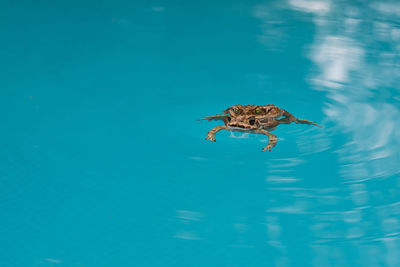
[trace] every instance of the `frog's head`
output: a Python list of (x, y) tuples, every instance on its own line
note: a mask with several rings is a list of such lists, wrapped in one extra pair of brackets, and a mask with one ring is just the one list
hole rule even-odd
[(235, 105), (225, 110), (224, 113), (228, 115), (225, 120), (226, 126), (234, 128), (251, 129), (255, 129), (259, 128), (259, 122), (256, 115), (253, 112), (254, 107), (251, 105), (244, 106), (239, 104), (240, 105)]

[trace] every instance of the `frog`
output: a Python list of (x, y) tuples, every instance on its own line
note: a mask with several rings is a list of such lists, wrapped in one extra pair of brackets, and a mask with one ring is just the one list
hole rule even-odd
[(212, 142), (216, 142), (216, 135), (219, 131), (224, 130), (235, 132), (242, 132), (247, 133), (260, 134), (268, 136), (268, 144), (262, 149), (262, 153), (267, 150), (271, 151), (272, 148), (276, 146), (278, 140), (276, 135), (271, 133), (271, 131), (275, 130), (279, 124), (291, 124), (291, 123), (312, 125), (322, 127), (322, 126), (312, 121), (297, 118), (287, 111), (272, 104), (262, 105), (251, 105), (253, 104), (245, 105), (238, 104), (230, 107), (218, 114), (213, 116), (207, 116), (198, 120), (218, 121), (222, 121), (224, 125), (213, 127), (207, 134), (206, 139)]

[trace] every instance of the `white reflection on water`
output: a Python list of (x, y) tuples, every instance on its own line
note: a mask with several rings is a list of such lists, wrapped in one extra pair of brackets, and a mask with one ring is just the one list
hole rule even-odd
[(293, 167), (300, 165), (304, 163), (304, 160), (299, 159), (295, 158), (282, 158), (284, 159), (279, 159), (271, 160), (267, 162), (269, 173), (266, 179), (267, 183), (272, 184), (283, 184), (294, 183), (300, 181), (300, 179), (293, 176)]
[(371, 5), (374, 9), (375, 9), (386, 15), (393, 15), (397, 17), (399, 17), (400, 15), (400, 6), (398, 3), (394, 2), (387, 2), (389, 3), (381, 2), (376, 2)]
[(299, 133), (296, 138), (296, 142), (299, 150), (303, 155), (317, 153), (325, 151), (331, 148), (331, 141), (327, 133), (330, 130), (326, 130), (321, 131), (321, 129), (316, 127), (310, 128), (300, 128), (296, 131)]
[[(309, 78), (311, 84), (318, 90), (325, 90), (331, 102), (325, 104), (324, 112), (329, 120), (335, 123), (338, 131), (350, 134), (351, 140), (337, 150), (342, 163), (341, 175), (350, 182), (360, 182), (371, 178), (391, 176), (399, 172), (398, 164), (400, 157), (398, 148), (400, 141), (400, 126), (397, 122), (400, 112), (397, 106), (388, 101), (393, 93), (387, 87), (394, 86), (399, 77), (398, 68), (396, 73), (392, 70), (396, 67), (392, 64), (398, 56), (397, 52), (382, 50), (378, 45), (378, 41), (385, 41), (393, 47), (398, 47), (400, 43), (396, 36), (397, 29), (388, 22), (361, 21), (357, 18), (350, 18), (346, 20), (343, 31), (337, 32), (337, 21), (326, 18), (326, 23), (317, 26), (317, 35), (309, 53), (310, 57), (315, 64), (316, 68)], [(372, 36), (364, 29), (370, 24), (374, 25)], [(353, 6), (348, 16), (355, 15), (359, 13)], [(362, 24), (360, 31), (354, 32), (356, 24)], [(363, 40), (371, 51), (365, 51)]]
[(329, 1), (319, 1), (293, 0), (289, 0), (289, 4), (294, 8), (301, 11), (314, 13), (318, 15), (324, 15), (330, 11), (330, 7), (331, 5)]
[[(338, 157), (341, 186), (322, 189), (315, 189), (296, 187), (297, 178), (294, 169), (298, 166), (285, 166), (274, 162), (269, 165), (278, 167), (270, 169), (267, 179), (268, 189), (271, 199), (267, 212), (270, 222), (269, 227), (279, 233), (286, 231), (279, 223), (281, 214), (293, 214), (299, 217), (303, 214), (314, 217), (308, 229), (314, 237), (310, 244), (314, 258), (312, 263), (316, 266), (330, 266), (332, 262), (339, 266), (349, 265), (348, 247), (358, 250), (363, 266), (400, 266), (400, 224), (399, 220), (400, 210), (399, 198), (400, 194), (400, 123), (399, 86), (400, 78), (400, 29), (398, 23), (400, 15), (400, 2), (377, 2), (360, 6), (349, 2), (288, 0), (286, 8), (311, 17), (315, 32), (313, 43), (304, 47), (305, 56), (311, 60), (313, 66), (306, 80), (313, 89), (325, 92), (327, 99), (323, 109), (326, 118), (324, 122), (327, 126), (323, 131), (307, 129), (299, 134), (298, 147), (302, 155), (313, 154), (332, 149)], [(264, 35), (259, 41), (265, 45), (272, 32), (266, 25), (273, 8), (284, 8), (277, 5), (269, 5), (255, 7), (254, 16), (262, 20)], [(269, 234), (270, 246), (286, 247), (279, 234)], [(342, 135), (346, 140), (342, 143), (332, 148), (332, 135)], [(281, 205), (273, 200), (275, 196), (285, 203)]]
[(276, 259), (275, 266), (290, 266), (289, 262), (290, 264), (289, 258), (287, 255), (287, 249), (282, 243), (280, 240), (281, 238), (281, 234), (282, 230), (278, 220), (279, 220), (278, 216), (269, 216), (266, 218), (267, 224), (266, 222), (268, 243), (270, 246), (275, 248), (277, 253), (278, 253), (278, 257)]
[(57, 259), (50, 258), (46, 258), (45, 261), (57, 264), (62, 263), (62, 261)]
[(176, 210), (176, 217), (178, 221), (179, 225), (179, 230), (172, 236), (175, 238), (187, 240), (200, 240), (201, 238), (199, 234), (196, 230), (199, 226), (198, 227), (199, 222), (201, 222), (204, 217), (204, 214), (199, 212), (187, 210)]

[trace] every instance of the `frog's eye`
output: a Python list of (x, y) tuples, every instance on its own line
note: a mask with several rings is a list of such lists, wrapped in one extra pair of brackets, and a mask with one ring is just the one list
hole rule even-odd
[(254, 118), (250, 118), (249, 120), (249, 124), (252, 125), (256, 124), (255, 123), (255, 119)]
[(233, 108), (234, 113), (238, 114), (240, 112), (239, 108), (235, 107), (236, 108)]
[(257, 114), (261, 113), (261, 107), (260, 109), (259, 107), (255, 109), (255, 113)]

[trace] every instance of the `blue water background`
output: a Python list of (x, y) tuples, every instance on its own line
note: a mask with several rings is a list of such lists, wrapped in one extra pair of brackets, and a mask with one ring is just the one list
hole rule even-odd
[[(0, 266), (257, 266), (400, 266), (400, 93), (400, 4), (395, 1), (324, 1), (320, 0), (250, 1), (4, 1), (0, 2), (0, 212)], [(205, 140), (207, 130), (221, 124), (217, 122), (197, 122), (198, 118), (216, 114), (234, 104), (274, 104), (287, 110), (296, 116), (323, 124), (324, 128), (302, 125), (281, 125), (274, 132), (280, 140), (272, 152), (260, 152), (268, 140), (265, 136), (225, 132), (218, 133), (216, 144)]]

